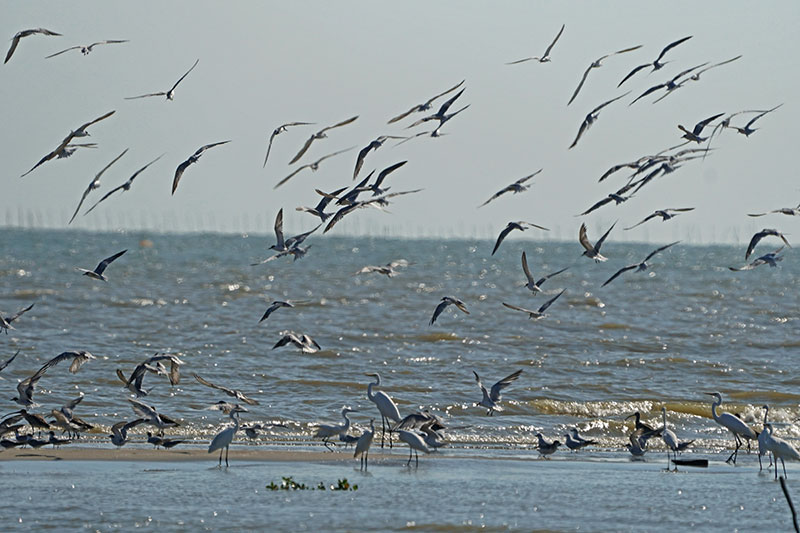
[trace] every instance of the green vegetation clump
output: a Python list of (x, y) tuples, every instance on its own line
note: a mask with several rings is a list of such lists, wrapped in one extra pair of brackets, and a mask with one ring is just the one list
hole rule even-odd
[[(328, 488), (323, 482), (319, 482), (316, 487), (311, 487), (295, 481), (292, 476), (287, 477), (282, 477), (280, 484), (272, 482), (266, 485), (266, 488), (273, 491), (282, 490), (328, 490)], [(355, 484), (351, 485), (346, 478), (337, 480), (336, 485), (330, 485), (329, 489), (333, 491), (354, 491), (358, 490), (358, 485)]]

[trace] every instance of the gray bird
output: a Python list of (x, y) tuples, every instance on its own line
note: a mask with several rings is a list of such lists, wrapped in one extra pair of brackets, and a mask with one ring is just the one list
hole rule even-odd
[(784, 248), (783, 246), (778, 249), (762, 256), (750, 263), (741, 267), (727, 267), (732, 271), (740, 271), (751, 270), (766, 263), (771, 267), (777, 267), (777, 262), (782, 261), (784, 257), (778, 255)]
[(648, 67), (652, 67), (651, 73), (652, 72), (659, 70), (665, 66), (668, 62), (661, 62), (661, 60), (668, 51), (675, 47), (692, 38), (692, 36), (687, 36), (671, 43), (664, 47), (655, 61), (651, 63), (647, 63), (638, 66), (631, 70), (622, 80), (617, 87), (619, 87), (626, 81), (638, 72)]
[(445, 296), (437, 306), (430, 320), (429, 325), (433, 325), (440, 314), (451, 304), (456, 306), (460, 310), (466, 314), (470, 314), (465, 305), (460, 299), (453, 297)]
[(551, 60), (549, 56), (552, 49), (562, 34), (565, 28), (565, 24), (561, 24), (563, 25), (554, 39), (546, 49), (544, 53), (541, 57), (531, 57), (525, 58), (507, 63), (505, 64), (510, 65), (517, 64), (533, 60), (543, 63), (550, 62)]
[(293, 332), (283, 332), (283, 336), (276, 343), (272, 348), (273, 350), (286, 345), (291, 344), (300, 349), (302, 353), (316, 353), (322, 349), (318, 343), (311, 337), (305, 334), (299, 335)]
[(537, 310), (531, 310), (521, 307), (503, 302), (502, 304), (506, 307), (514, 310), (526, 313), (529, 315), (529, 319), (534, 320), (538, 320), (548, 316), (544, 313), (550, 306), (554, 302), (567, 290), (563, 288), (560, 292), (540, 306)]
[(744, 127), (728, 126), (727, 127), (735, 130), (739, 133), (744, 135), (748, 137), (758, 129), (750, 127), (758, 120), (767, 114), (772, 112), (781, 107), (783, 104), (777, 106), (763, 112), (757, 115), (749, 121), (747, 123)]
[(582, 224), (579, 231), (579, 241), (585, 250), (582, 255), (595, 260), (595, 262), (600, 262), (607, 261), (607, 258), (600, 254), (600, 249), (605, 240), (616, 224), (616, 221), (603, 235), (596, 243), (595, 245), (592, 245), (587, 236), (587, 231), (585, 223)]
[(303, 146), (289, 163), (291, 165), (298, 161), (310, 147), (314, 140), (327, 138), (327, 131), (350, 124), (359, 118), (355, 116), (330, 126), (326, 127), (311, 135)]
[(295, 306), (289, 302), (281, 301), (273, 301), (272, 303), (266, 310), (260, 319), (259, 323), (265, 320), (276, 310), (282, 307), (287, 307), (292, 308)]
[(297, 168), (291, 173), (276, 184), (273, 188), (276, 189), (287, 182), (301, 171), (307, 168), (314, 172), (318, 169), (320, 164), (325, 160), (335, 156), (352, 150), (355, 147), (351, 147), (346, 149), (337, 151), (326, 155), (311, 163), (303, 165)]
[(684, 126), (678, 125), (679, 129), (684, 132), (683, 138), (700, 144), (709, 138), (700, 136), (704, 128), (711, 122), (724, 115), (724, 113), (720, 113), (699, 122), (694, 126), (692, 131), (687, 130)]
[[(259, 405), (259, 402), (250, 398), (240, 391), (215, 384), (203, 378), (197, 374), (193, 373), (193, 377), (202, 385), (221, 391), (227, 395), (249, 405)], [(226, 414), (230, 413), (224, 409), (221, 409)]]
[(499, 234), (495, 244), (491, 255), (494, 255), (498, 248), (509, 233), (514, 230), (525, 231), (527, 228), (532, 227), (545, 231), (549, 231), (549, 229), (530, 222), (520, 221), (513, 221), (508, 223), (506, 227)]
[(586, 115), (573, 142), (569, 147), (569, 150), (576, 146), (581, 137), (599, 117), (599, 112), (606, 106), (626, 96), (630, 92), (627, 92), (603, 103), (592, 110)]
[(365, 147), (361, 149), (357, 157), (353, 174), (353, 180), (355, 180), (363, 164), (366, 157), (370, 151), (375, 151), (381, 147), (382, 147), (385, 142), (390, 139), (405, 139), (408, 137), (401, 136), (381, 135), (372, 141)]
[(44, 58), (51, 58), (62, 54), (72, 50), (80, 50), (84, 56), (89, 54), (95, 46), (109, 44), (117, 44), (129, 42), (128, 40), (105, 40), (103, 41), (95, 42), (88, 45), (78, 45), (70, 47), (56, 53), (47, 56)]
[(190, 72), (196, 67), (199, 62), (199, 59), (197, 59), (191, 68), (166, 92), (160, 92), (150, 93), (133, 97), (124, 98), (128, 100), (157, 96), (165, 96), (167, 101), (170, 101), (174, 99), (174, 94), (177, 87)]
[(100, 178), (111, 166), (127, 153), (128, 149), (126, 149), (99, 172), (95, 176), (83, 193), (78, 205), (68, 224), (71, 224), (74, 219), (77, 215), (83, 203), (90, 192), (100, 187)]
[(497, 403), (502, 399), (502, 391), (515, 381), (516, 381), (522, 372), (522, 370), (518, 370), (495, 383), (488, 391), (484, 386), (478, 374), (473, 370), (476, 382), (482, 393), (482, 400), (474, 405), (488, 408), (487, 416), (492, 416), (495, 411), (502, 411), (504, 408)]
[(682, 212), (688, 212), (693, 210), (696, 208), (668, 208), (663, 210), (657, 210), (643, 219), (643, 220), (632, 226), (623, 229), (625, 230), (629, 230), (634, 228), (652, 219), (657, 217), (661, 217), (663, 222), (675, 217), (678, 214)]
[(107, 193), (83, 214), (85, 216), (96, 208), (101, 203), (115, 193), (122, 190), (124, 192), (129, 191), (135, 179), (139, 175), (150, 166), (162, 158), (163, 154), (136, 171), (129, 179), (119, 186), (118, 186)]
[[(27, 307), (22, 309), (15, 314), (10, 316), (5, 317), (0, 314), (0, 329), (4, 330), (7, 335), (9, 329), (16, 329), (10, 324), (19, 318), (25, 313), (29, 311), (33, 308), (35, 304), (31, 304), (31, 305)], [(6, 364), (0, 367), (0, 371), (12, 361), (10, 359)]]
[(567, 105), (570, 105), (574, 101), (584, 84), (591, 70), (602, 66), (602, 61), (607, 58), (616, 55), (636, 50), (642, 47), (642, 44), (634, 47), (624, 49), (603, 56), (595, 60), (588, 66)]
[(269, 156), (274, 138), (278, 135), (287, 131), (289, 127), (292, 127), (302, 125), (312, 125), (315, 123), (301, 122), (290, 122), (281, 125), (274, 129), (269, 139), (268, 147), (265, 158), (262, 168), (265, 167)]
[(626, 266), (620, 269), (605, 282), (601, 286), (605, 286), (610, 283), (619, 276), (625, 272), (632, 270), (639, 272), (646, 270), (649, 266), (647, 263), (652, 257), (664, 250), (680, 242), (681, 241), (677, 241), (658, 248), (652, 252), (642, 261), (638, 263)]
[(774, 213), (779, 214), (783, 214), (789, 216), (800, 216), (800, 203), (798, 206), (793, 208), (782, 208), (763, 213), (748, 214), (748, 216), (753, 217), (758, 217), (763, 216)]
[(791, 247), (784, 234), (775, 229), (763, 229), (753, 235), (748, 245), (745, 256), (745, 260), (747, 260), (753, 252), (757, 244), (764, 238), (770, 236), (775, 236), (780, 238), (785, 244), (787, 246)]
[(555, 440), (551, 442), (544, 438), (544, 437), (541, 433), (537, 433), (536, 436), (538, 440), (537, 449), (539, 452), (541, 457), (548, 458), (547, 456), (553, 454), (558, 448), (561, 444), (559, 440)]
[(107, 281), (109, 280), (102, 274), (110, 264), (128, 251), (126, 249), (103, 260), (96, 266), (94, 270), (87, 270), (76, 266), (76, 270), (83, 272), (84, 275), (96, 280)]
[(525, 191), (529, 189), (530, 185), (524, 185), (524, 183), (541, 173), (543, 169), (539, 169), (539, 170), (514, 182), (497, 192), (484, 203), (478, 206), (479, 208), (484, 206), (506, 193), (511, 192), (517, 194)]
[(296, 210), (309, 213), (319, 218), (324, 223), (329, 217), (333, 216), (333, 213), (326, 213), (325, 209), (329, 204), (333, 200), (340, 194), (347, 189), (347, 187), (343, 187), (330, 193), (326, 193), (317, 189), (314, 190), (322, 196), (318, 204), (313, 208), (307, 207), (297, 207)]
[(529, 268), (525, 250), (522, 253), (522, 268), (527, 280), (525, 287), (535, 294), (542, 291), (541, 286), (546, 280), (559, 274), (567, 270), (570, 267), (567, 267), (552, 273), (544, 276), (538, 280), (534, 278)]
[(205, 145), (196, 150), (191, 156), (177, 167), (174, 175), (171, 194), (174, 194), (178, 186), (180, 180), (183, 174), (188, 167), (193, 164), (196, 163), (205, 151), (213, 147), (226, 144), (232, 141), (229, 140), (218, 142)]
[(429, 99), (425, 102), (421, 104), (413, 106), (412, 108), (407, 111), (396, 116), (388, 121), (389, 124), (399, 121), (411, 114), (417, 112), (422, 112), (431, 109), (433, 102), (439, 98), (448, 94), (453, 91), (454, 91), (464, 84), (465, 80), (462, 80), (461, 82), (447, 90)]
[(12, 39), (12, 43), (8, 51), (4, 61), (4, 64), (8, 62), (14, 53), (22, 38), (37, 34), (40, 34), (48, 36), (61, 36), (63, 35), (44, 28), (38, 28), (36, 29), (30, 29), (21, 31), (15, 34)]

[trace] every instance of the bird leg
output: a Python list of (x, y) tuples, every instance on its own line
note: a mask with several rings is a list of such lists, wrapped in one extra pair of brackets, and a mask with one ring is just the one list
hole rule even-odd
[(418, 453), (415, 448), (414, 452), (415, 458), (415, 467), (418, 467)]
[(330, 447), (330, 444), (327, 436), (323, 440), (323, 442), (325, 446), (328, 450), (332, 452), (334, 451), (333, 448)]
[(384, 448), (385, 425), (385, 418), (382, 414), (382, 433), (381, 444), (381, 448)]
[(413, 450), (410, 446), (409, 449), (409, 458), (407, 462), (407, 466), (410, 466), (410, 464), (412, 457)]
[(221, 464), (223, 451), (224, 450), (220, 449), (220, 455), (219, 460), (218, 467), (221, 468)]
[(229, 453), (229, 444), (225, 449), (226, 453), (225, 454), (226, 467), (229, 467), (229, 463), (228, 459)]

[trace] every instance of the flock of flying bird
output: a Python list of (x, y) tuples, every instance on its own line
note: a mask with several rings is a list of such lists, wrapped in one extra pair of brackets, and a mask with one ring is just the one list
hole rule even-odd
[[(643, 187), (693, 161), (702, 161), (712, 153), (711, 140), (728, 129), (750, 137), (758, 120), (778, 109), (780, 105), (768, 109), (718, 113), (698, 122), (691, 129), (679, 124), (682, 143), (607, 169), (598, 180), (602, 182), (625, 168), (631, 171), (626, 183), (578, 215), (583, 217), (611, 203), (618, 205), (634, 197)], [(283, 231), (283, 208), (278, 211), (274, 226), (276, 243), (268, 247), (275, 253), (253, 266), (291, 255), (296, 260), (305, 256), (311, 246), (302, 244), (324, 224), (323, 234), (329, 231), (344, 217), (363, 207), (384, 209), (394, 197), (422, 192), (418, 189), (390, 192), (385, 179), (408, 163), (405, 159), (381, 170), (371, 183), (375, 169), (354, 186), (346, 185), (329, 192), (315, 189), (320, 198), (316, 206), (295, 208), (319, 219), (319, 224), (306, 232), (286, 238)], [(69, 442), (54, 435), (58, 429), (72, 436), (93, 426), (73, 414), (84, 394), (60, 408), (50, 410), (51, 420), (31, 412), (36, 385), (58, 362), (69, 361), (71, 374), (96, 357), (85, 351), (67, 351), (53, 358), (17, 385), (18, 395), (13, 400), (23, 407), (0, 422), (0, 436), (15, 432), (16, 440), (2, 438), (2, 447), (56, 445)], [(142, 383), (147, 374), (166, 375), (172, 385), (179, 383), (182, 359), (170, 354), (157, 354), (138, 364), (128, 377), (120, 368), (115, 373), (134, 398), (128, 399), (136, 418), (115, 423), (111, 429), (110, 442), (119, 447), (128, 442), (130, 429), (145, 423), (157, 428), (157, 434), (148, 433), (148, 442), (168, 449), (183, 441), (164, 437), (164, 430), (181, 424), (140, 399), (148, 394)], [(367, 387), (367, 398), (376, 404), (382, 419), (382, 447), (388, 430), (390, 447), (393, 433), (410, 446), (409, 464), (416, 451), (430, 452), (446, 444), (444, 420), (426, 410), (403, 417), (389, 394), (372, 390), (382, 384), (379, 374), (369, 374), (376, 380)], [(351, 179), (356, 182), (369, 156), (391, 139), (401, 144), (420, 136), (439, 137), (445, 124), (469, 107), (469, 103), (450, 113), (450, 109), (467, 89), (463, 81), (391, 118), (387, 124), (396, 124), (416, 114), (430, 112), (437, 100), (449, 96), (436, 110), (406, 125), (407, 130), (433, 121), (435, 128), (409, 135), (379, 135), (358, 151)], [(778, 459), (800, 459), (800, 455), (787, 443), (774, 436), (765, 414), (763, 431), (757, 433), (732, 414), (718, 415), (716, 409), (723, 401), (717, 392), (711, 417), (734, 436), (736, 449), (729, 459), (734, 462), (742, 440), (758, 440), (760, 450), (769, 451)], [(239, 390), (217, 385), (194, 373), (195, 381), (235, 399), (235, 403), (221, 401), (211, 406), (229, 416), (233, 424), (219, 433), (212, 441), (208, 452), (220, 450), (219, 465), (240, 427), (239, 415), (248, 409), (238, 404), (259, 405)], [(358, 438), (349, 435), (351, 407), (342, 408), (343, 423), (318, 425), (315, 434), (329, 449), (333, 439), (355, 444), (355, 457), (360, 457), (365, 469), (375, 431), (374, 418)], [(715, 63), (705, 62), (689, 68), (640, 93), (628, 106), (661, 91), (654, 104), (691, 82), (699, 82), (701, 74), (737, 61), (742, 55)], [(662, 427), (655, 429), (641, 422), (639, 412), (627, 447), (634, 457), (645, 454), (649, 437), (661, 436), (668, 451), (676, 454), (692, 443), (681, 442), (667, 426), (665, 408)], [(26, 177), (46, 162), (72, 156), (80, 148), (96, 148), (98, 143), (77, 143), (73, 140), (91, 135), (87, 129), (115, 115), (113, 110), (70, 131), (58, 145), (21, 176)], [(486, 409), (488, 415), (501, 411), (501, 392), (521, 376), (520, 369), (486, 389), (478, 374), (472, 371), (483, 398), (475, 404)], [(620, 80), (618, 88), (643, 71), (661, 71), (669, 61), (663, 59), (670, 51), (693, 38), (688, 35), (666, 45), (653, 61), (637, 65)], [(312, 133), (288, 163), (297, 165), (316, 142), (357, 121), (357, 114)], [(584, 256), (599, 264), (608, 260), (600, 251), (616, 222), (593, 244), (583, 222), (577, 233)], [(629, 95), (629, 90), (596, 106), (585, 116), (569, 149), (574, 148), (598, 119), (601, 111)], [(308, 335), (285, 331), (272, 349), (291, 344), (306, 354), (321, 350), (320, 345)], [(587, 83), (590, 73), (611, 58), (641, 49), (640, 44), (603, 55), (589, 64), (566, 105), (571, 105)], [(209, 149), (232, 142), (225, 140), (204, 145), (176, 167), (170, 193), (174, 195), (185, 172)], [(536, 279), (523, 250), (520, 262), (529, 292), (535, 296), (546, 281), (566, 271), (568, 266)], [(544, 170), (540, 169), (499, 190), (477, 207), (482, 207), (510, 193), (519, 194), (529, 190), (531, 180)], [(314, 172), (326, 161), (356, 148), (340, 149), (297, 167), (274, 185), (276, 189), (307, 169)], [(627, 272), (645, 270), (656, 255), (678, 244), (674, 242), (655, 249), (642, 260), (618, 269), (601, 286), (605, 286)], [(510, 232), (531, 230), (549, 231), (545, 226), (525, 221), (510, 221), (500, 233), (490, 254), (495, 255)], [(128, 152), (127, 148), (98, 172), (84, 190), (69, 223), (74, 221), (88, 196), (99, 187), (102, 175)], [(528, 314), (530, 319), (540, 320), (566, 290), (562, 288), (535, 310), (504, 302), (505, 308)], [(315, 124), (311, 122), (293, 121), (276, 126), (269, 137), (262, 167), (267, 166), (276, 136)], [(130, 178), (101, 197), (83, 215), (88, 214), (114, 194), (131, 188), (136, 177), (162, 158), (164, 153), (138, 169)], [(428, 324), (433, 325), (450, 305), (468, 315), (467, 305), (456, 296), (444, 296), (435, 308)], [(630, 230), (659, 217), (664, 222), (695, 208), (661, 208), (624, 230)], [(22, 39), (34, 35), (61, 36), (57, 33), (40, 27), (16, 33), (4, 62), (11, 60)], [(751, 270), (765, 263), (774, 267), (782, 258), (783, 246), (731, 271)], [(363, 267), (357, 274), (378, 273), (393, 278), (398, 268), (410, 266), (407, 260), (399, 260), (383, 265)], [(162, 96), (173, 101), (176, 89), (199, 64), (199, 59), (167, 90), (124, 98), (130, 100)], [(747, 261), (762, 238), (775, 237), (790, 246), (785, 234), (775, 229), (765, 229), (753, 235), (744, 256)], [(79, 269), (85, 276), (100, 281), (108, 281), (104, 273), (109, 265), (127, 252), (123, 250), (101, 261), (93, 270)], [(509, 62), (509, 66), (532, 61), (546, 64), (565, 29), (564, 24), (542, 55)], [(46, 57), (51, 58), (76, 49), (86, 56), (96, 46), (129, 42), (125, 40), (106, 40), (84, 45), (74, 45)], [(572, 429), (565, 437), (565, 445), (573, 451), (596, 443)], [(539, 432), (537, 448), (543, 457), (554, 453), (562, 443), (548, 440)], [(0, 316), (0, 328), (7, 333), (15, 320), (33, 308), (32, 304), (9, 317)], [(800, 216), (800, 205), (748, 216), (757, 217), (773, 214)], [(294, 307), (291, 302), (274, 301), (263, 314), (259, 322), (267, 320), (277, 309)], [(27, 426), (32, 430), (50, 431), (47, 442), (21, 432)], [(743, 126), (732, 125), (732, 120), (741, 115), (752, 116)], [(251, 436), (263, 427), (242, 426)], [(16, 354), (0, 367), (0, 372), (15, 360)], [(332, 204), (337, 210), (326, 211)], [(360, 198), (370, 192), (370, 199)]]

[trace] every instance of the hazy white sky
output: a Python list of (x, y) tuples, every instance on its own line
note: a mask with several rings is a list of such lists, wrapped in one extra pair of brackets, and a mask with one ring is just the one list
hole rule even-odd
[[(103, 176), (101, 189), (88, 196), (87, 207), (159, 154), (167, 154), (138, 178), (130, 191), (111, 198), (86, 217), (79, 215), (73, 227), (191, 229), (199, 224), (217, 229), (266, 230), (283, 206), (287, 234), (310, 229), (316, 219), (293, 208), (318, 202), (314, 188), (329, 190), (350, 184), (357, 151), (381, 134), (401, 135), (416, 116), (389, 126), (386, 120), (466, 78), (466, 90), (454, 107), (471, 106), (443, 128), (446, 137), (416, 139), (393, 149), (391, 141), (367, 157), (361, 175), (405, 159), (410, 162), (387, 180), (393, 191), (424, 188), (422, 193), (397, 199), (388, 214), (369, 209), (350, 214), (332, 233), (362, 232), (419, 235), (495, 236), (509, 220), (525, 220), (553, 228), (549, 235), (531, 229), (522, 236), (573, 239), (585, 219), (592, 239), (615, 220), (628, 227), (658, 208), (697, 207), (666, 224), (656, 219), (632, 231), (612, 233), (610, 240), (746, 240), (751, 231), (773, 226), (791, 234), (800, 220), (779, 215), (750, 220), (745, 214), (800, 204), (800, 182), (794, 169), (796, 108), (799, 2), (485, 2), (142, 2), (4, 2), (0, 33), (10, 40), (17, 31), (43, 26), (64, 36), (24, 38), (9, 63), (0, 67), (0, 96), (4, 102), (0, 149), (3, 167), (0, 221), (16, 223), (19, 213), (34, 213), (46, 224), (64, 228), (90, 178), (125, 148), (131, 150)], [(748, 139), (728, 129), (713, 143), (718, 150), (703, 163), (693, 162), (650, 185), (621, 207), (607, 206), (586, 217), (574, 216), (625, 183), (623, 172), (598, 185), (597, 179), (609, 167), (679, 143), (678, 123), (689, 127), (712, 114), (785, 105), (756, 124), (763, 128)], [(287, 121), (309, 121), (325, 127), (356, 114), (361, 118), (313, 145), (300, 164), (354, 145), (356, 150), (324, 162), (316, 173), (305, 170), (276, 192), (272, 186), (294, 169), (286, 164), (315, 129), (298, 127), (276, 138), (267, 168), (261, 169), (271, 129)], [(88, 130), (100, 147), (45, 164), (23, 179), (18, 178), (79, 125), (113, 109), (117, 114)], [(629, 107), (627, 103), (646, 89), (697, 63), (721, 61), (741, 54), (741, 60), (708, 72), (656, 105), (648, 97)], [(668, 53), (669, 65), (653, 74), (640, 73), (617, 90), (616, 85), (633, 66), (653, 60), (667, 43), (690, 34), (695, 37)], [(174, 197), (169, 194), (175, 167), (202, 145), (229, 139), (233, 142), (209, 151), (187, 170)], [(565, 106), (588, 63), (604, 54), (641, 43), (642, 49), (605, 60), (602, 68), (593, 70), (574, 104)], [(628, 90), (633, 93), (606, 108), (575, 149), (567, 150), (588, 110)], [(498, 189), (542, 167), (530, 190), (475, 209)], [(122, 98), (167, 89), (199, 58), (199, 65), (181, 84), (172, 103), (160, 98), (126, 100)], [(567, 25), (547, 64), (504, 65), (509, 61), (542, 53), (563, 23)], [(129, 39), (130, 43), (97, 47), (85, 58), (77, 50), (47, 60), (43, 57), (67, 47), (107, 39)]]

